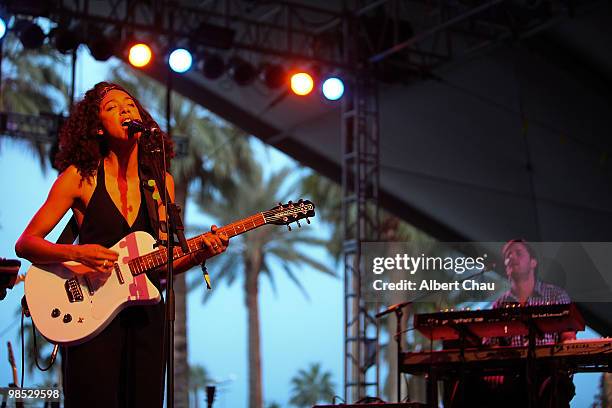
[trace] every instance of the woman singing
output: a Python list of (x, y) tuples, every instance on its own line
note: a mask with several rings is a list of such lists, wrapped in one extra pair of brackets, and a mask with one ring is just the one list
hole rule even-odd
[[(60, 172), (49, 193), (48, 198), (29, 223), (16, 244), (16, 254), (38, 264), (76, 261), (89, 267), (87, 274), (98, 277), (111, 274), (113, 264), (118, 258), (118, 254), (108, 248), (130, 233), (137, 231), (145, 231), (156, 237), (159, 231), (153, 231), (140, 177), (144, 153), (139, 151), (139, 133), (131, 135), (125, 122), (140, 120), (149, 128), (158, 126), (150, 115), (130, 93), (116, 84), (101, 82), (85, 93), (84, 99), (75, 105), (60, 134), (60, 147), (55, 163)], [(163, 324), (164, 308), (163, 301), (154, 305), (129, 307), (120, 312), (106, 328), (92, 339), (78, 345), (62, 348), (63, 389), (66, 407), (162, 407), (164, 388)], [(175, 261), (176, 272), (181, 272), (226, 249), (229, 240), (214, 227), (203, 239), (203, 251)], [(79, 245), (55, 244), (44, 239), (70, 208), (79, 226)], [(172, 153), (172, 143), (164, 133), (163, 140), (168, 166)], [(166, 185), (170, 198), (174, 201), (174, 183), (171, 175), (167, 174)], [(146, 273), (159, 290), (159, 271)]]

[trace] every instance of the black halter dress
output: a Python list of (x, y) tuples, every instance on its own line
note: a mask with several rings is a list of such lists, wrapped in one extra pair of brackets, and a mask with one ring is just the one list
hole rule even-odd
[[(62, 364), (65, 408), (100, 407), (109, 408), (118, 407), (161, 407), (163, 403), (164, 388), (163, 325), (164, 307), (162, 301), (154, 305), (129, 307), (120, 312), (102, 332), (92, 339), (79, 345), (62, 348)], [(104, 166), (102, 161), (97, 172), (97, 184), (86, 210), (80, 229), (79, 244), (98, 244), (108, 248), (130, 233), (137, 231), (145, 231), (153, 234), (141, 185), (141, 202), (138, 214), (131, 227), (112, 201), (105, 185)], [(159, 273), (148, 273), (150, 279), (159, 290)]]

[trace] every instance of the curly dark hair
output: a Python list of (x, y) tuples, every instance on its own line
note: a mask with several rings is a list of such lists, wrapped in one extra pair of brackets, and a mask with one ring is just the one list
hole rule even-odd
[[(105, 94), (112, 89), (118, 89), (130, 95), (137, 107), (145, 126), (149, 128), (160, 127), (148, 112), (133, 95), (120, 85), (107, 82), (100, 82), (86, 92), (84, 98), (73, 106), (70, 115), (60, 131), (59, 140), (59, 150), (55, 157), (55, 167), (61, 172), (71, 165), (75, 166), (82, 178), (91, 178), (95, 173), (101, 160), (109, 154), (109, 148), (105, 139), (98, 134), (98, 130), (102, 128), (102, 124), (99, 118), (99, 105)], [(169, 169), (171, 159), (174, 155), (173, 143), (166, 133), (161, 132), (163, 139), (167, 165)]]

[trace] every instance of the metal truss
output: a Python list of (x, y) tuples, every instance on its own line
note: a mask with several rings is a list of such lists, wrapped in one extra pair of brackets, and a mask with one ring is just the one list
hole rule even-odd
[[(86, 31), (95, 35), (110, 30), (125, 41), (138, 36), (154, 40), (164, 53), (170, 37), (178, 44), (208, 50), (216, 48), (309, 63), (316, 63), (355, 72), (357, 63), (368, 62), (393, 79), (389, 64), (395, 72), (423, 75), (450, 61), (506, 40), (524, 38), (575, 12), (576, 0), (491, 0), (483, 2), (472, 0), (404, 0), (312, 1), (307, 3), (294, 1), (256, 1), (234, 0), (185, 1), (139, 0), (56, 0), (45, 2), (6, 0), (6, 8), (10, 13), (48, 17), (55, 22), (76, 22), (87, 25)], [(353, 33), (361, 46), (355, 61), (346, 61), (343, 48), (345, 41), (343, 27), (348, 20), (357, 25)]]
[[(124, 41), (134, 37), (153, 40), (162, 52), (172, 44), (191, 47), (196, 52), (220, 51), (247, 57), (252, 63), (273, 59), (316, 64), (343, 71), (349, 83), (342, 110), (343, 172), (342, 176), (345, 273), (344, 278), (345, 299), (344, 394), (346, 402), (358, 400), (369, 394), (379, 396), (379, 326), (373, 316), (375, 312), (361, 297), (361, 281), (365, 273), (360, 243), (378, 239), (379, 140), (377, 82), (410, 82), (435, 75), (434, 71), (452, 62), (510, 40), (525, 38), (573, 14), (576, 2), (588, 2), (592, 0), (322, 0), (298, 3), (294, 1), (203, 0), (199, 1), (127, 0), (56, 0), (45, 2), (6, 0), (6, 8), (11, 13), (47, 17), (59, 23), (69, 21), (84, 25), (88, 32), (113, 34)], [(6, 132), (10, 134), (8, 123), (19, 123), (15, 135), (49, 138), (49, 132), (40, 126), (28, 131), (25, 122), (7, 120)]]
[[(379, 382), (380, 372), (379, 325), (374, 315), (377, 311), (375, 304), (367, 304), (362, 297), (362, 280), (366, 273), (362, 251), (362, 243), (379, 240), (379, 205), (378, 201), (380, 164), (379, 159), (379, 120), (377, 86), (376, 81), (368, 71), (369, 66), (362, 66), (363, 72), (359, 72), (352, 80), (350, 96), (344, 99), (342, 109), (342, 132), (343, 164), (342, 168), (344, 245), (345, 334), (344, 355), (344, 398), (346, 402), (357, 401), (368, 395), (379, 396), (380, 392)], [(345, 24), (347, 60), (351, 60), (359, 50), (359, 44), (351, 33), (358, 25), (349, 23)]]
[[(428, 78), (434, 70), (453, 61), (468, 57), (477, 53), (508, 41), (524, 39), (573, 15), (578, 1), (546, 0), (439, 0), (434, 2), (426, 0), (383, 0), (373, 1), (359, 0), (353, 6), (351, 15), (357, 19), (361, 40), (361, 61), (370, 63), (378, 72), (377, 77), (387, 82), (404, 82), (406, 77), (412, 75), (412, 79)], [(584, 0), (579, 3), (588, 3), (592, 0)]]
[(98, 26), (97, 34), (102, 32), (102, 26), (125, 39), (136, 36), (152, 39), (161, 47), (166, 46), (168, 38), (192, 47), (244, 50), (269, 56), (275, 56), (310, 62), (314, 61), (333, 66), (341, 65), (341, 38), (329, 32), (318, 33), (316, 27), (342, 17), (340, 13), (322, 8), (283, 1), (261, 2), (232, 0), (222, 1), (175, 1), (119, 0), (108, 1), (82, 0), (65, 1), (57, 0), (39, 4), (37, 8), (13, 0), (8, 2), (7, 9), (13, 13), (48, 17), (54, 21), (73, 21)]
[[(31, 115), (7, 112), (0, 112), (0, 136), (6, 136), (21, 139), (29, 140), (36, 143), (51, 144), (57, 142), (60, 129), (66, 119), (64, 116), (55, 114), (47, 114)], [(188, 137), (173, 135), (173, 139), (175, 147), (175, 154), (177, 158), (185, 157), (188, 153), (189, 142)]]
[(52, 143), (56, 141), (62, 124), (65, 119), (62, 115), (49, 114), (29, 115), (6, 112), (0, 112), (0, 134), (16, 138), (26, 139), (42, 143)]

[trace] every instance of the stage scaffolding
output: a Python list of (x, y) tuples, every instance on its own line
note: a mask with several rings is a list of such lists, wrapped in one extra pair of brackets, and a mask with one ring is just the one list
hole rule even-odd
[[(89, 0), (36, 2), (8, 0), (5, 4), (6, 12), (22, 16), (44, 16), (58, 23), (68, 21), (81, 24), (89, 32), (95, 29), (121, 41), (136, 33), (146, 33), (162, 46), (168, 46), (170, 38), (204, 48), (232, 49), (262, 58), (268, 57), (304, 60), (341, 71), (348, 83), (341, 114), (343, 208), (345, 317), (344, 322), (344, 396), (347, 403), (357, 401), (367, 395), (381, 397), (379, 327), (373, 316), (378, 310), (362, 300), (360, 283), (364, 273), (360, 243), (379, 239), (379, 157), (380, 141), (378, 91), (381, 81), (408, 83), (436, 78), (435, 70), (457, 60), (510, 41), (525, 38), (576, 13), (574, 1), (553, 0), (512, 1), (496, 0), (479, 2), (442, 0), (433, 3), (427, 0), (335, 0), (303, 2), (292, 1), (262, 2), (230, 0), (164, 1), (115, 0), (110, 2)], [(54, 143), (63, 118), (56, 115), (36, 116), (0, 113), (0, 134), (29, 139), (37, 143)], [(186, 139), (174, 136), (179, 154), (187, 150)], [(215, 36), (205, 36), (205, 32), (214, 32)], [(116, 56), (126, 59), (118, 50)]]

